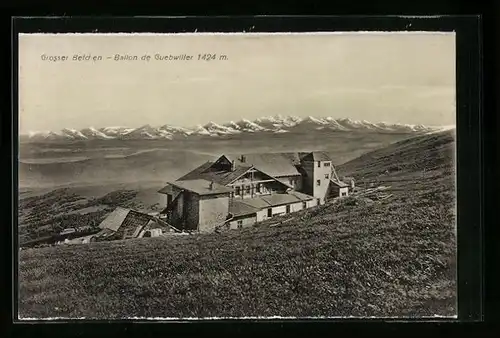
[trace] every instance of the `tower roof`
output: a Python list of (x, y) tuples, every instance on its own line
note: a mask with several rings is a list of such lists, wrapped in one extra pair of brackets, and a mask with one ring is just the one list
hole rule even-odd
[(300, 156), (301, 160), (304, 161), (331, 161), (331, 159), (327, 153), (322, 151), (317, 151), (308, 153), (304, 154), (300, 154), (303, 156)]

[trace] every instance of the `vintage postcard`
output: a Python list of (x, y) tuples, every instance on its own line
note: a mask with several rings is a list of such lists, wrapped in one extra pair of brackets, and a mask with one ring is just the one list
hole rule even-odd
[(19, 34), (19, 201), (18, 216), (19, 264), (18, 314), (20, 319), (135, 319), (276, 318), (457, 317), (456, 252), (455, 124), (456, 118), (455, 33), (434, 32), (328, 32), (320, 33), (63, 34)]

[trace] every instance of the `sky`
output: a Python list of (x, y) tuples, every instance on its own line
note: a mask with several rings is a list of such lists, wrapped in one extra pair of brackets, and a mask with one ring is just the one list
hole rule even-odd
[[(331, 34), (107, 34), (22, 34), (19, 38), (19, 132), (56, 130), (71, 128), (118, 126), (138, 127), (147, 124), (154, 126), (168, 124), (188, 127), (213, 121), (219, 123), (279, 114), (284, 115), (345, 118), (382, 122), (433, 125), (455, 125), (455, 33), (363, 33), (355, 32)], [(187, 54), (192, 60), (155, 60), (155, 54), (165, 56)], [(72, 61), (74, 54), (102, 57), (100, 61)], [(115, 54), (137, 56), (138, 60), (114, 61)], [(198, 54), (215, 54), (215, 60), (198, 60)], [(68, 56), (66, 61), (42, 60), (48, 57)], [(140, 59), (146, 55), (152, 58), (148, 61)]]

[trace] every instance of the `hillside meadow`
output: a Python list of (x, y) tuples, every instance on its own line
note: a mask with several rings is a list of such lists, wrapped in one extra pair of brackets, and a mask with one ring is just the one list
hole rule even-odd
[(378, 201), (356, 195), (321, 206), (283, 216), (250, 228), (211, 234), (142, 239), (21, 250), (19, 260), (19, 317), (24, 318), (44, 318), (48, 317), (114, 319), (137, 317), (187, 318), (216, 317), (252, 317), (271, 316), (294, 317), (385, 316), (395, 317), (434, 316), (456, 316), (456, 269), (454, 159), (454, 136), (450, 133), (440, 133), (403, 141), (360, 157), (339, 167), (339, 173), (354, 176), (359, 186), (383, 184), (390, 187), (391, 198)]

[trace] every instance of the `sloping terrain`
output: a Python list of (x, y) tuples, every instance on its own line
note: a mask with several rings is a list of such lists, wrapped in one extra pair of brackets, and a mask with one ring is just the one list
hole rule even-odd
[(338, 171), (344, 174), (358, 177), (360, 179), (373, 179), (379, 176), (390, 175), (390, 176), (423, 174), (423, 172), (438, 171), (442, 170), (444, 174), (450, 174), (454, 167), (455, 155), (455, 131), (446, 131), (442, 132), (408, 138), (379, 149), (366, 153), (355, 159), (338, 167)]
[(368, 154), (338, 167), (339, 175), (353, 175), (360, 184), (381, 184), (391, 186), (392, 196), (378, 202), (357, 195), (325, 205), (277, 218), (252, 228), (205, 235), (180, 236), (22, 250), (20, 256), (19, 313), (21, 317), (68, 317), (107, 318), (142, 317), (217, 317), (262, 316), (306, 317), (311, 316), (452, 316), (456, 314), (455, 212), (453, 162), (454, 136), (450, 133), (441, 133), (406, 140)]

